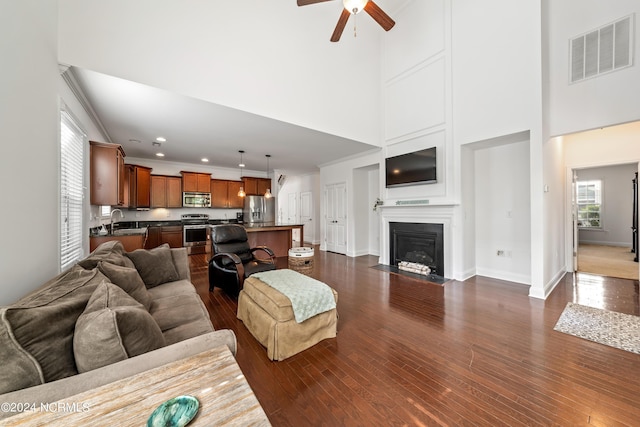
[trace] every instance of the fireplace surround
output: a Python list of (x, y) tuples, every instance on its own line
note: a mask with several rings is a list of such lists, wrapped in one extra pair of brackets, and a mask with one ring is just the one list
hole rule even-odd
[(431, 269), (431, 274), (439, 276), (444, 276), (444, 224), (422, 223), (389, 222), (389, 264), (395, 266), (401, 261), (405, 261), (414, 262), (426, 265)]

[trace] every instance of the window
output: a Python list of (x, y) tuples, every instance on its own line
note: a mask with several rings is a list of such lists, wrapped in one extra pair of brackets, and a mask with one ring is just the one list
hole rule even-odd
[(111, 213), (111, 206), (105, 205), (101, 206), (100, 207), (100, 216), (104, 218), (105, 217), (110, 217)]
[(82, 241), (83, 221), (83, 182), (84, 148), (86, 136), (68, 112), (63, 109), (61, 113), (60, 158), (60, 243), (60, 263), (61, 271), (66, 270), (82, 257), (83, 253)]
[(589, 181), (577, 181), (577, 188), (578, 220), (578, 227), (583, 228), (598, 229), (602, 228), (601, 220), (602, 204), (602, 182), (599, 180), (593, 180)]

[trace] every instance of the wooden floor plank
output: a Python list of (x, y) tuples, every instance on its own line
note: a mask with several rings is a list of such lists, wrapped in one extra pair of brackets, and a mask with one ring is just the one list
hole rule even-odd
[[(216, 329), (229, 328), (235, 332), (238, 340), (237, 361), (274, 426), (313, 425), (411, 425), (432, 426), (489, 425), (527, 426), (532, 425), (637, 425), (640, 416), (640, 356), (557, 332), (553, 328), (568, 301), (636, 315), (640, 314), (639, 281), (608, 278), (581, 273), (565, 276), (546, 301), (528, 298), (528, 287), (485, 277), (475, 277), (464, 282), (450, 281), (443, 286), (424, 283), (370, 268), (378, 262), (377, 257), (368, 256), (352, 258), (316, 249), (313, 276), (338, 290), (338, 335), (281, 362), (268, 361), (265, 350), (236, 317), (237, 301), (217, 289), (209, 293), (206, 255), (190, 255), (192, 279), (209, 312)], [(279, 268), (287, 268), (286, 258), (278, 260)]]

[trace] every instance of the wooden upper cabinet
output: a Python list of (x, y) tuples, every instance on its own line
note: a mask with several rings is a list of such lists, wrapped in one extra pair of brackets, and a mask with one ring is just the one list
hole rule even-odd
[(243, 183), (242, 181), (228, 181), (228, 208), (235, 208), (240, 209), (244, 208), (244, 198), (237, 195)]
[(247, 195), (264, 195), (267, 189), (271, 189), (271, 179), (265, 178), (243, 177), (244, 188)]
[(228, 208), (228, 185), (226, 180), (212, 179), (210, 184), (212, 197), (211, 198), (211, 208)]
[(179, 177), (166, 177), (167, 201), (167, 208), (181, 208), (183, 203), (182, 196), (182, 179)]
[(211, 203), (211, 208), (244, 208), (244, 199), (237, 196), (238, 191), (243, 183), (242, 181), (233, 181), (229, 180), (211, 179), (211, 192), (212, 196)]
[(187, 192), (200, 192), (209, 193), (211, 192), (210, 185), (211, 178), (211, 174), (202, 173), (188, 172), (182, 171), (182, 191)]
[(257, 182), (258, 178), (247, 177), (243, 177), (242, 179), (244, 186), (244, 188), (246, 195), (257, 195), (258, 193), (257, 186)]
[(121, 206), (125, 204), (125, 170), (124, 159), (125, 155), (124, 151), (120, 145), (93, 141), (90, 141), (90, 205), (97, 205)]
[(151, 168), (137, 165), (126, 165), (128, 169), (129, 175), (128, 179), (129, 197), (128, 208), (149, 208), (151, 205)]
[(258, 195), (264, 195), (267, 189), (271, 189), (271, 179), (258, 179), (257, 185), (257, 189)]
[(151, 175), (151, 208), (178, 208), (182, 207), (182, 178), (178, 177), (157, 175)]

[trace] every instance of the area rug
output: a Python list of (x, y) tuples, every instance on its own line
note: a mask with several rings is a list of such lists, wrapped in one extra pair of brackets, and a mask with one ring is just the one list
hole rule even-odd
[(565, 308), (554, 328), (554, 330), (602, 344), (635, 353), (640, 354), (640, 317), (581, 305), (569, 302)]

